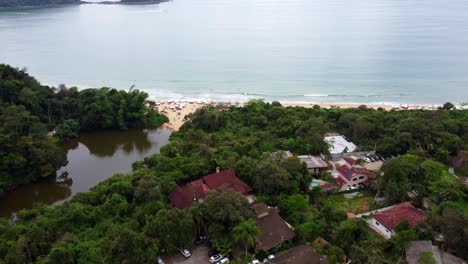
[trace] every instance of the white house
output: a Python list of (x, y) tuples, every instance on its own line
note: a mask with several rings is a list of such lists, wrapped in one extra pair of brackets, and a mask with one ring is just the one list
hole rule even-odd
[(356, 145), (353, 143), (349, 141), (344, 137), (340, 135), (335, 135), (331, 136), (326, 136), (325, 135), (324, 140), (329, 146), (329, 150), (330, 154), (338, 154), (343, 153), (352, 152), (356, 149)]
[(371, 214), (372, 218), (368, 221), (370, 227), (385, 238), (388, 239), (392, 237), (395, 233), (395, 229), (397, 225), (404, 221), (408, 221), (409, 224), (414, 227), (418, 225), (422, 221), (425, 219), (425, 213), (422, 211), (414, 207), (409, 203), (403, 203), (396, 205), (389, 209), (384, 211), (378, 212)]

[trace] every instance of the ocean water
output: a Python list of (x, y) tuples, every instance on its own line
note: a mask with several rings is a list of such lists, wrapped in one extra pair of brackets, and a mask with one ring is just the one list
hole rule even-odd
[(256, 97), (270, 100), (312, 102), (423, 103), (468, 102), (468, 0), (442, 0), (411, 1), (405, 0), (175, 0), (158, 5), (87, 5), (40, 9), (23, 9), (0, 11), (0, 62), (26, 68), (42, 82), (51, 85), (64, 84), (81, 88), (106, 86), (127, 89), (133, 85), (159, 99), (209, 98), (220, 100), (245, 100)]

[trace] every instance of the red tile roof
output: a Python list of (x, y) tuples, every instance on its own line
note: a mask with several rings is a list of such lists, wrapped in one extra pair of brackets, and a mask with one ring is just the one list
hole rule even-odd
[(346, 184), (346, 181), (340, 177), (336, 177), (338, 178), (334, 178), (336, 184), (341, 186), (342, 185)]
[(414, 207), (408, 203), (404, 203), (396, 205), (390, 209), (385, 211), (373, 214), (372, 217), (385, 227), (390, 230), (394, 230), (397, 225), (406, 220), (413, 227), (425, 219), (425, 214), (421, 211)]
[(353, 158), (349, 157), (345, 157), (344, 160), (351, 165), (355, 165), (356, 163), (356, 162)]
[(189, 192), (182, 187), (178, 186), (176, 186), (174, 190), (169, 194), (169, 199), (172, 205), (172, 206), (176, 207), (180, 209), (190, 208), (194, 202), (194, 198), (190, 196)]
[(326, 183), (322, 185), (320, 185), (320, 186), (322, 190), (326, 191), (331, 190), (335, 188), (335, 186), (330, 183)]
[(221, 187), (226, 188), (230, 188), (236, 191), (245, 195), (249, 194), (252, 190), (252, 188), (237, 178), (235, 174), (235, 170), (232, 168), (227, 170), (216, 173), (211, 174), (204, 177), (203, 176), (203, 180), (207, 185), (210, 189), (220, 190)]
[(207, 191), (216, 190), (220, 191), (224, 188), (230, 188), (237, 192), (241, 193), (245, 195), (249, 194), (253, 189), (236, 177), (234, 169), (229, 169), (218, 173), (213, 173), (202, 178), (188, 183), (182, 186), (178, 186), (170, 193), (169, 198), (172, 205), (180, 209), (190, 208), (194, 202), (200, 199), (205, 199)]
[(183, 209), (191, 207), (194, 202), (200, 199), (205, 199), (206, 193), (210, 190), (208, 186), (200, 179), (190, 182), (183, 186), (178, 186), (170, 193), (169, 198), (173, 206), (178, 208)]
[(362, 174), (370, 175), (371, 174), (370, 171), (365, 168), (353, 167), (351, 167), (351, 168), (346, 165), (343, 165), (337, 168), (337, 169), (342, 175), (348, 179), (350, 179), (354, 177), (355, 176)]

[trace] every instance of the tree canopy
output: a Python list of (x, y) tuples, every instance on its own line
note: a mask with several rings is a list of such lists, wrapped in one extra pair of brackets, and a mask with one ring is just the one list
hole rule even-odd
[[(57, 140), (61, 141), (77, 137), (82, 130), (105, 129), (121, 129), (151, 127), (157, 127), (168, 121), (166, 117), (149, 108), (146, 104), (147, 94), (131, 88), (128, 92), (108, 88), (79, 90), (75, 88), (68, 88), (61, 86), (55, 88), (42, 85), (25, 71), (14, 68), (8, 65), (0, 64), (0, 129), (0, 195), (5, 191), (22, 184), (35, 181), (41, 178), (55, 175), (57, 169), (66, 164), (66, 153), (57, 144)], [(48, 136), (49, 131), (55, 129), (55, 138)]]
[[(64, 263), (154, 263), (160, 254), (174, 252), (177, 248), (189, 245), (194, 235), (208, 235), (215, 247), (223, 253), (229, 253), (236, 249), (236, 241), (250, 249), (252, 234), (256, 233), (251, 224), (254, 216), (244, 195), (227, 190), (210, 192), (203, 203), (182, 211), (171, 207), (167, 197), (177, 184), (184, 184), (213, 172), (218, 166), (222, 169), (235, 168), (239, 177), (253, 187), (259, 200), (280, 208), (281, 216), (296, 228), (299, 242), (311, 242), (319, 236), (329, 241), (326, 246), (314, 246), (318, 251), (329, 256), (330, 263), (347, 255), (356, 263), (394, 263), (398, 261), (408, 240), (422, 238), (427, 233), (401, 225), (393, 239), (385, 241), (368, 231), (363, 220), (347, 218), (345, 208), (337, 206), (333, 199), (339, 196), (319, 196), (308, 191), (311, 175), (295, 157), (289, 158), (278, 150), (289, 150), (296, 154), (311, 154), (326, 153), (328, 148), (323, 139), (324, 132), (336, 131), (351, 139), (361, 149), (374, 149), (392, 155), (410, 153), (387, 161), (383, 168), (383, 195), (393, 203), (409, 199), (408, 192), (414, 190), (441, 203), (430, 211), (426, 230), (440, 233), (458, 244), (450, 245), (459, 257), (465, 254), (463, 231), (459, 228), (465, 226), (466, 187), (457, 184), (456, 178), (446, 173), (449, 160), (460, 151), (467, 149), (467, 111), (441, 109), (434, 111), (387, 111), (362, 108), (354, 109), (335, 109), (283, 107), (279, 104), (253, 101), (240, 108), (206, 107), (187, 117), (187, 123), (171, 136), (170, 143), (162, 148), (160, 153), (133, 164), (133, 174), (118, 174), (99, 184), (89, 192), (77, 194), (74, 198), (60, 206), (42, 206), (19, 212), (16, 221), (11, 223), (4, 219), (0, 221), (0, 258), (6, 263), (54, 263), (60, 261)], [(129, 103), (121, 103), (121, 94), (110, 89), (99, 92), (87, 91), (83, 93), (90, 107), (101, 107), (105, 109), (129, 109)], [(89, 120), (80, 120), (80, 125), (92, 126), (91, 119), (103, 121), (106, 125), (112, 124), (119, 125), (119, 115), (99, 115), (91, 108)], [(134, 115), (124, 117), (125, 124), (139, 124), (140, 108), (135, 108)], [(43, 127), (49, 124), (48, 114), (38, 110), (38, 124)], [(9, 108), (16, 97), (5, 92), (4, 102)], [(51, 115), (53, 120), (79, 119), (64, 114), (61, 118)], [(438, 153), (446, 153), (445, 161), (440, 160)], [(31, 106), (17, 104), (28, 112)], [(141, 96), (134, 95), (131, 100), (141, 101)], [(97, 99), (99, 106), (90, 106)], [(81, 100), (81, 91), (75, 97)], [(75, 109), (80, 109), (79, 100)]]

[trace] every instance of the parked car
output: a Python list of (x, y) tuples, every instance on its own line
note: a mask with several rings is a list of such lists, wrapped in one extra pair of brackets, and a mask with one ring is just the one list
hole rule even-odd
[(214, 249), (210, 249), (208, 252), (208, 256), (210, 257), (214, 255), (220, 254), (220, 252), (216, 249), (212, 248)]
[(247, 264), (260, 264), (260, 261), (256, 259), (252, 261)]
[(160, 264), (165, 264), (163, 260), (159, 257), (157, 259), (157, 263)]
[(212, 255), (209, 260), (211, 264), (212, 263), (215, 263), (223, 259), (223, 256), (220, 254), (214, 254), (216, 255)]
[(207, 241), (207, 237), (205, 236), (200, 236), (196, 238), (195, 238), (193, 242), (197, 245), (200, 245), (206, 242)]
[(181, 249), (180, 252), (184, 257), (189, 258), (191, 255), (190, 251), (186, 249)]
[(268, 255), (270, 256), (266, 256), (268, 257), (262, 260), (264, 261), (261, 262), (265, 263), (268, 263), (276, 257), (273, 255)]
[(371, 161), (368, 157), (364, 157), (363, 160), (367, 162), (371, 162)]
[(215, 264), (225, 264), (229, 263), (229, 259), (228, 258), (224, 258), (222, 259)]

